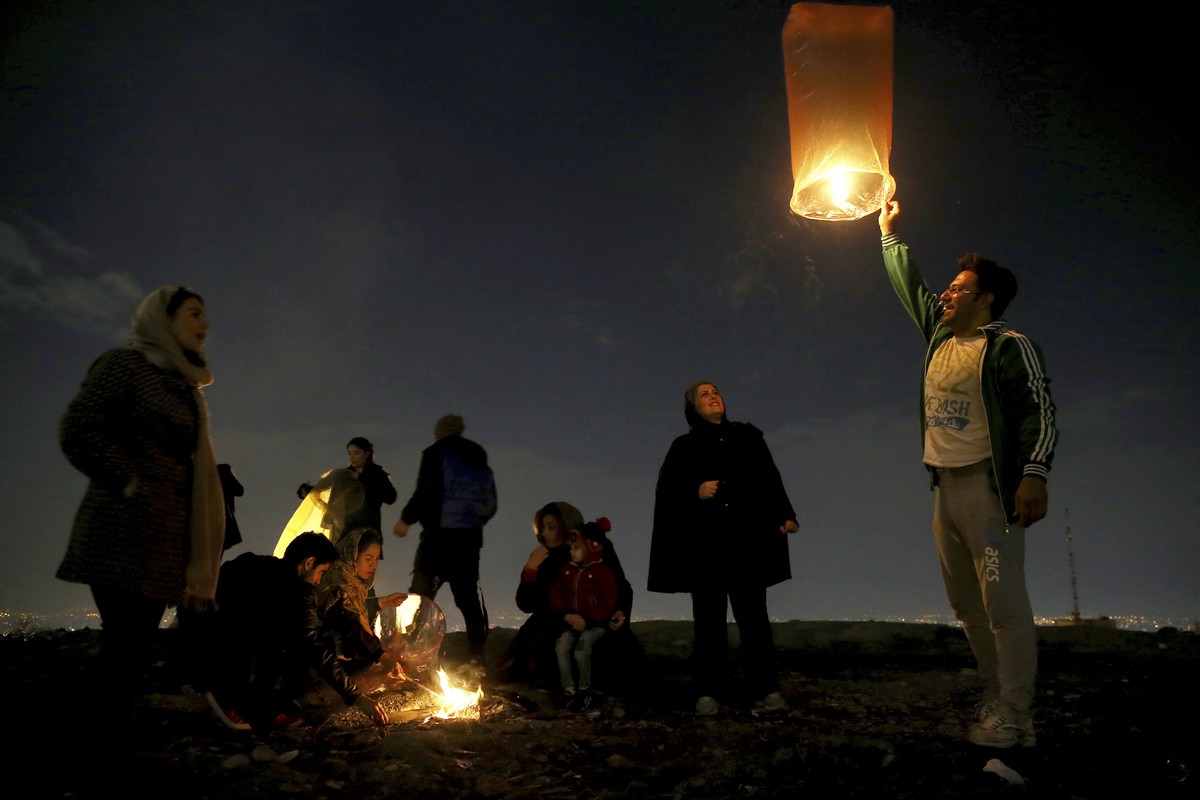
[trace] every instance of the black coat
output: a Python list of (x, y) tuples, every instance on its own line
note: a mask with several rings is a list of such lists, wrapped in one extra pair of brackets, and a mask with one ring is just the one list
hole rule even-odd
[(391, 505), (397, 500), (397, 493), (388, 473), (381, 467), (373, 462), (364, 464), (363, 470), (358, 474), (358, 480), (362, 485), (364, 497), (361, 507), (348, 514), (344, 527), (344, 532), (350, 532), (358, 528), (369, 528), (382, 532), (382, 522), (381, 505), (386, 504)]
[[(271, 556), (245, 553), (222, 565), (218, 584), (216, 621), (221, 640), (213, 644), (215, 660), (228, 662), (242, 660), (246, 666), (244, 674), (250, 674), (249, 667), (255, 660), (273, 665), (282, 671), (312, 667), (342, 698), (347, 705), (353, 704), (362, 693), (348, 676), (336, 656), (321, 635), (321, 623), (316, 604), (316, 587), (298, 578), (296, 567)], [(258, 675), (253, 679), (269, 685), (256, 690), (270, 689), (278, 675)]]
[[(657, 485), (648, 580), (648, 590), (668, 593), (751, 585), (771, 586), (791, 578), (787, 535), (779, 530), (786, 521), (797, 519), (762, 433), (750, 423), (701, 423), (673, 442), (661, 468)], [(721, 481), (717, 494), (708, 500), (699, 499), (699, 485), (712, 479)]]

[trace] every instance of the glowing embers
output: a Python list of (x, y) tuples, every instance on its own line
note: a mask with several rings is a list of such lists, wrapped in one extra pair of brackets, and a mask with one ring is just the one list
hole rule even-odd
[(796, 3), (791, 9), (782, 34), (786, 77), (794, 186), (790, 207), (794, 214), (817, 220), (853, 220), (877, 211), (895, 192), (895, 183), (887, 165), (891, 146), (892, 104), (893, 17), (890, 7), (840, 6), (816, 3)]

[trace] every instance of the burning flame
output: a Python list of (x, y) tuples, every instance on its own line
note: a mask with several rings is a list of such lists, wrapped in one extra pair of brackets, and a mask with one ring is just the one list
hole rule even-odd
[(422, 601), (422, 596), (417, 594), (409, 594), (393, 611), (389, 608), (386, 612), (381, 608), (381, 613), (376, 619), (372, 630), (378, 638), (383, 638), (383, 625), (384, 613), (394, 613), (397, 631), (402, 635), (409, 632), (413, 625)]
[(429, 718), (450, 719), (479, 719), (479, 702), (482, 696), (482, 689), (477, 689), (473, 692), (454, 687), (444, 669), (439, 668), (436, 673), (441, 687), (440, 691), (425, 687), (430, 692), (438, 699), (438, 707), (432, 711)]
[(829, 183), (830, 187), (829, 192), (831, 201), (833, 205), (845, 212), (851, 211), (850, 196), (851, 190), (850, 181), (844, 169), (834, 173), (829, 179)]

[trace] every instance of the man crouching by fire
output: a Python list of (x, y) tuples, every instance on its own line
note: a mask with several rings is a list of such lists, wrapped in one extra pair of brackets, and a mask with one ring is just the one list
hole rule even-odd
[(200, 635), (207, 638), (208, 646), (198, 649), (208, 654), (203, 685), (198, 686), (220, 721), (232, 729), (263, 731), (290, 727), (302, 721), (298, 699), (307, 688), (310, 667), (341, 696), (347, 706), (355, 706), (378, 725), (389, 722), (385, 709), (358, 689), (320, 635), (320, 622), (316, 608), (316, 586), (338, 554), (334, 545), (320, 533), (306, 532), (296, 537), (287, 547), (282, 559), (248, 552), (221, 566), (216, 598), (218, 607)]

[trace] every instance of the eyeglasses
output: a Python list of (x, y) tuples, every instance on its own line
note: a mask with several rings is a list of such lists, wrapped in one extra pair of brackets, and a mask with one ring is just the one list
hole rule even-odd
[(955, 298), (961, 295), (973, 294), (978, 292), (963, 289), (952, 285), (946, 291), (951, 297)]

